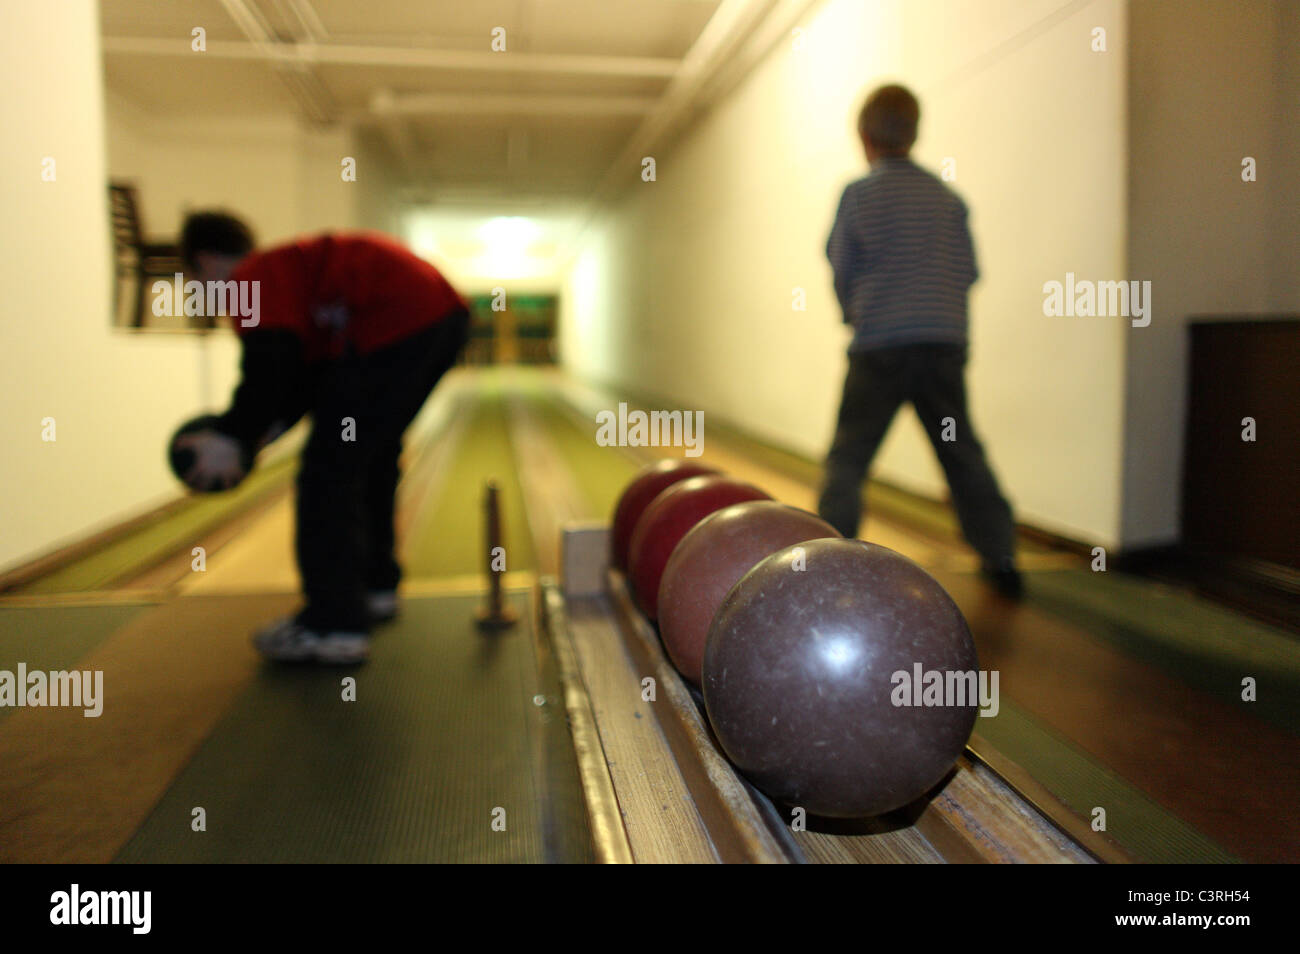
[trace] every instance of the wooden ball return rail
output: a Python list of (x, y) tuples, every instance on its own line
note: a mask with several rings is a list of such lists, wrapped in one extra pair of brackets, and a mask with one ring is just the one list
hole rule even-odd
[(543, 625), (561, 682), (597, 859), (608, 862), (910, 863), (1092, 863), (1130, 860), (1110, 839), (1096, 832), (1023, 771), (977, 735), (945, 779), (921, 800), (883, 817), (850, 821), (808, 818), (803, 830), (732, 767), (713, 738), (698, 695), (673, 668), (651, 623), (634, 607), (623, 575), (607, 567), (608, 533), (606, 527), (569, 527), (562, 533), (562, 584), (546, 578), (540, 587)]

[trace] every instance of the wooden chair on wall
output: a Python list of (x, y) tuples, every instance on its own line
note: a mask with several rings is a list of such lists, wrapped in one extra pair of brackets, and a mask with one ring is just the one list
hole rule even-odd
[(120, 314), (124, 283), (134, 281), (134, 292), (128, 300), (133, 303), (133, 310), (126, 324), (130, 327), (140, 328), (146, 326), (148, 315), (145, 305), (145, 291), (152, 279), (163, 278), (170, 279), (182, 269), (178, 245), (174, 243), (149, 243), (144, 240), (135, 187), (121, 183), (109, 183), (115, 270), (115, 315)]

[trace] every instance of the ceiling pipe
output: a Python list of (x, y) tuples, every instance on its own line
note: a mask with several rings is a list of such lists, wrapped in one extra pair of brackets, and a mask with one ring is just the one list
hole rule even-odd
[(310, 120), (317, 125), (326, 125), (337, 120), (338, 106), (308, 64), (285, 62), (278, 54), (278, 49), (283, 45), (274, 34), (266, 20), (259, 11), (244, 0), (220, 0), (221, 5), (247, 38), (252, 49), (262, 58), (271, 63), (277, 75), (290, 91)]

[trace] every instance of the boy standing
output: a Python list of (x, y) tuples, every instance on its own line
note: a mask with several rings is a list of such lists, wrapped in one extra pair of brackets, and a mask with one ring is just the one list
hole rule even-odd
[(862, 514), (861, 484), (897, 410), (905, 400), (912, 402), (947, 477), (964, 536), (983, 559), (983, 572), (1005, 596), (1020, 597), (1022, 582), (1014, 561), (1014, 527), (1010, 507), (1002, 495), (969, 419), (964, 381), (967, 352), (967, 292), (978, 276), (965, 205), (944, 183), (909, 159), (919, 120), (919, 105), (910, 90), (892, 84), (873, 91), (860, 113), (858, 127), (871, 172), (845, 188), (826, 249), (845, 322), (853, 327), (847, 376), (819, 504), (819, 514), (847, 537), (856, 537)]
[(313, 422), (298, 474), (295, 548), (306, 603), (302, 611), (259, 632), (253, 641), (262, 654), (275, 660), (356, 663), (368, 657), (370, 624), (397, 613), (396, 589), (401, 572), (394, 555), (394, 505), (403, 432), (462, 349), (468, 334), (469, 314), (464, 300), (434, 267), (394, 241), (376, 233), (330, 233), (255, 252), (250, 231), (240, 220), (220, 212), (192, 214), (184, 224), (180, 248), (190, 276), (202, 282), (258, 282), (258, 315), (233, 321), (242, 343), (241, 378), (229, 409), (214, 427), (177, 440), (196, 453), (195, 471), (187, 476), (193, 486), (232, 485), (244, 476), (241, 462), (308, 413)]

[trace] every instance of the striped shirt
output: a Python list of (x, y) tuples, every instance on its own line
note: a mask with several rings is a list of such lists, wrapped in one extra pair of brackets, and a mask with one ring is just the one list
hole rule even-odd
[(854, 327), (850, 353), (914, 343), (967, 343), (967, 292), (978, 276), (965, 203), (937, 177), (904, 157), (880, 159), (869, 174), (845, 187), (826, 249), (834, 274), (834, 287), (846, 323)]

